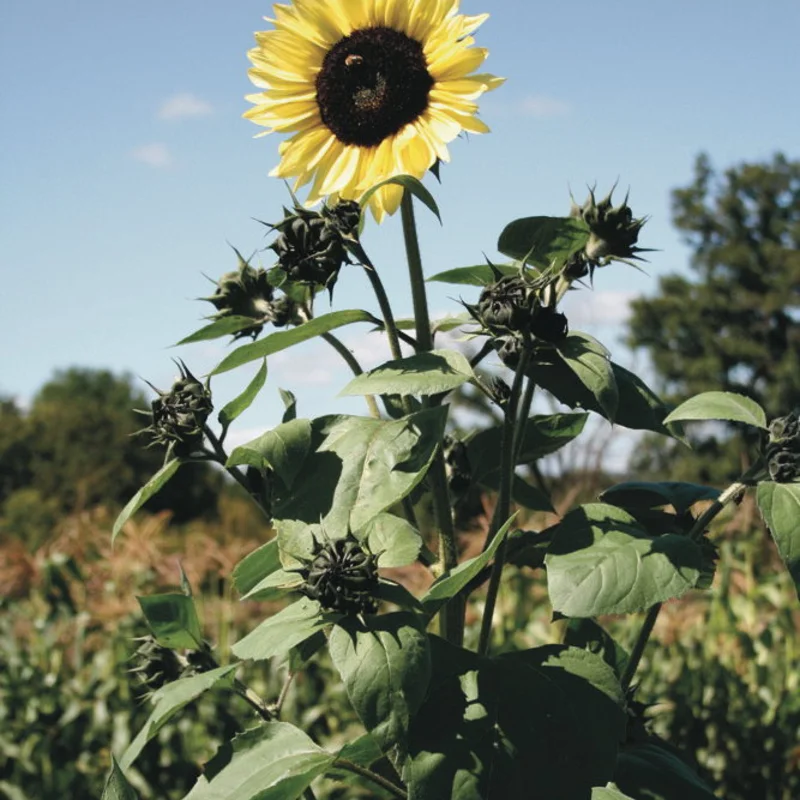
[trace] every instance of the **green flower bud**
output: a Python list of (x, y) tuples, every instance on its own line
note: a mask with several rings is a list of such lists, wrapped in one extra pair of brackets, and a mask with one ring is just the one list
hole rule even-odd
[(773, 481), (781, 483), (792, 482), (800, 480), (800, 419), (797, 410), (788, 415), (771, 421), (769, 428), (769, 438), (764, 450), (764, 455), (770, 476)]
[(148, 692), (153, 692), (165, 685), (179, 679), (183, 675), (184, 668), (178, 656), (174, 651), (159, 644), (151, 634), (138, 639), (141, 643), (133, 655), (132, 659), (136, 665), (129, 671), (139, 679)]
[(473, 315), (490, 331), (503, 331), (520, 332), (528, 330), (538, 301), (535, 291), (528, 281), (518, 276), (506, 276), (495, 282), (484, 287)]
[(329, 541), (323, 544), (316, 542), (314, 555), (299, 572), (306, 582), (299, 589), (306, 596), (319, 602), (324, 609), (352, 615), (376, 612), (378, 604), (376, 596), (378, 585), (377, 556), (367, 552), (362, 545), (351, 533), (346, 538)]
[(443, 440), (443, 453), (449, 489), (454, 500), (468, 492), (472, 482), (472, 475), (467, 446), (464, 442), (447, 435)]
[(501, 378), (496, 377), (492, 379), (491, 385), (491, 389), (494, 401), (500, 408), (505, 408), (509, 401), (511, 396), (511, 387)]
[(568, 330), (568, 322), (566, 317), (563, 313), (557, 312), (555, 307), (539, 307), (531, 321), (530, 330), (534, 337), (543, 341), (554, 344), (560, 342), (566, 337)]

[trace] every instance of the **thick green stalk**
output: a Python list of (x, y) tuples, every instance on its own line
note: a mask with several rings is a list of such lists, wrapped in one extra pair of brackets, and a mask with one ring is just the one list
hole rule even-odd
[[(405, 192), (401, 204), (401, 215), (415, 318), (416, 338), (421, 352), (433, 350), (433, 343), (424, 276), (414, 214), (412, 194)], [(442, 564), (445, 571), (454, 569), (458, 563), (458, 552), (443, 454), (440, 447), (429, 472), (440, 543), (439, 547)], [(460, 646), (463, 640), (465, 600), (457, 596), (444, 606), (440, 618), (440, 629), (442, 637)]]
[[(530, 358), (530, 349), (525, 345), (516, 369), (514, 380), (506, 409), (502, 435), (500, 483), (498, 500), (486, 544), (487, 547), (510, 515), (512, 486), (515, 473), (515, 463), (514, 459), (516, 432), (519, 424), (517, 415), (522, 385)], [(506, 542), (504, 541), (497, 549), (489, 583), (481, 625), (478, 649), (479, 654), (484, 655), (488, 653), (490, 643), (494, 610), (496, 602), (506, 555)]]

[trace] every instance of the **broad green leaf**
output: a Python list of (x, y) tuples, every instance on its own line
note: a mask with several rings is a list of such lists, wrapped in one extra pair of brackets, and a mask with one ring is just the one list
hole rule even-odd
[(627, 508), (639, 507), (650, 508), (666, 505), (673, 505), (677, 514), (682, 514), (697, 502), (717, 499), (721, 491), (715, 488), (693, 483), (673, 481), (653, 482), (631, 481), (615, 485), (603, 492), (599, 497), (603, 502)]
[[(452, 269), (437, 274), (427, 279), (430, 282), (441, 282), (450, 284), (476, 286), (482, 287), (494, 283), (497, 279), (492, 268), (488, 263), (472, 266)], [(520, 274), (520, 267), (512, 264), (498, 264), (493, 267), (504, 276)]]
[(261, 546), (240, 561), (234, 569), (232, 577), (237, 592), (242, 596), (248, 594), (260, 581), (280, 568), (281, 564), (277, 539), (272, 539), (271, 541)]
[(160, 645), (173, 649), (183, 648), (188, 649), (196, 649), (203, 644), (202, 630), (193, 599), (185, 594), (172, 593), (137, 597), (149, 627)]
[(246, 410), (250, 407), (254, 400), (265, 384), (267, 375), (267, 364), (265, 359), (261, 367), (255, 377), (243, 392), (237, 397), (229, 403), (219, 412), (218, 419), (222, 427), (223, 431), (226, 431), (232, 422)]
[(180, 346), (188, 344), (216, 339), (225, 336), (234, 334), (258, 324), (258, 321), (251, 317), (231, 315), (224, 317), (213, 322), (196, 331), (178, 342), (175, 346)]
[(591, 800), (635, 800), (629, 796), (622, 793), (613, 783), (609, 783), (606, 787), (595, 787), (592, 789)]
[(584, 249), (589, 239), (589, 226), (578, 218), (537, 216), (515, 220), (508, 225), (500, 235), (497, 247), (500, 252), (507, 256), (545, 269), (554, 266), (558, 269), (567, 262), (570, 257)]
[(402, 187), (420, 200), (437, 218), (441, 224), (441, 217), (438, 207), (434, 198), (427, 188), (416, 178), (410, 175), (399, 175), (384, 180), (373, 186), (362, 195), (360, 202), (362, 209), (366, 210), (368, 206), (369, 201), (378, 190), (388, 185), (394, 184)]
[(665, 418), (665, 423), (678, 422), (715, 420), (739, 422), (763, 429), (767, 428), (766, 414), (759, 404), (747, 397), (735, 393), (716, 391), (711, 391), (694, 396), (677, 407)]
[(545, 559), (550, 599), (554, 610), (568, 617), (592, 617), (604, 614), (632, 613), (681, 595), (696, 585), (703, 567), (702, 553), (697, 543), (682, 535), (668, 534), (652, 537), (626, 512), (614, 506), (602, 504), (588, 504), (572, 511), (559, 524)]
[(146, 723), (129, 746), (120, 761), (120, 767), (126, 771), (139, 755), (144, 747), (175, 714), (188, 704), (213, 687), (219, 685), (229, 690), (233, 680), (233, 673), (238, 664), (232, 664), (186, 678), (182, 678), (166, 685), (154, 692), (151, 698), (154, 707)]
[(584, 387), (589, 390), (607, 419), (614, 422), (616, 418), (620, 397), (612, 365), (604, 349), (591, 337), (578, 332), (571, 332), (557, 347), (558, 351), (569, 369), (573, 372)]
[(547, 549), (552, 541), (554, 526), (543, 531), (525, 530), (513, 530), (508, 536), (507, 563), (516, 566), (525, 566), (535, 569), (543, 568)]
[(430, 675), (430, 657), (427, 637), (418, 615), (406, 612), (368, 617), (366, 626), (359, 620), (345, 617), (332, 629), (329, 640), (329, 649), (332, 661), (342, 678), (352, 705), (365, 727), (380, 747), (395, 764), (402, 765), (406, 755), (406, 735), (410, 721), (424, 700)]
[(382, 751), (371, 734), (366, 733), (354, 741), (344, 745), (338, 754), (337, 758), (344, 759), (365, 767), (369, 767), (384, 757), (384, 755)]
[(340, 396), (378, 394), (421, 395), (432, 395), (450, 391), (474, 378), (474, 373), (468, 361), (463, 354), (454, 350), (436, 350), (431, 352), (421, 353), (402, 359), (388, 362), (355, 378), (340, 392)]
[[(112, 754), (112, 767), (104, 788), (101, 800), (137, 800), (138, 796), (127, 780), (117, 761)], [(21, 793), (19, 797), (24, 797)]]
[(156, 495), (177, 471), (181, 463), (180, 459), (173, 459), (165, 464), (129, 501), (117, 517), (112, 530), (112, 544), (125, 523), (151, 498)]
[(306, 458), (296, 466), (297, 472), (302, 470), (303, 480), (284, 490), (276, 486), (273, 512), (276, 520), (297, 520), (310, 524), (322, 522), (327, 534), (333, 537), (345, 535), (348, 529), (357, 531), (409, 494), (423, 479), (443, 435), (448, 407), (442, 406), (423, 410), (398, 420), (389, 421), (347, 416), (328, 416), (312, 421), (312, 440)]
[(305, 419), (294, 419), (266, 432), (253, 441), (235, 448), (228, 458), (227, 467), (246, 465), (262, 469), (271, 469), (287, 488), (291, 488), (311, 445), (312, 430), (311, 423)]
[(284, 722), (268, 722), (236, 736), (231, 742), (224, 745), (207, 765), (205, 774), (201, 776), (184, 800), (291, 800), (299, 798), (316, 777), (326, 771), (333, 763), (335, 756), (321, 749), (299, 728)]
[(800, 597), (800, 483), (790, 483), (760, 482), (757, 488), (757, 504), (775, 542), (779, 553), (793, 580), (799, 597)]
[(210, 374), (215, 375), (229, 371), (249, 362), (260, 360), (270, 355), (338, 328), (357, 322), (375, 322), (375, 317), (364, 310), (342, 310), (323, 315), (291, 329), (275, 332), (257, 341), (240, 346), (228, 355)]
[(281, 422), (286, 423), (297, 418), (297, 400), (295, 395), (290, 391), (279, 388), (279, 392), (283, 403), (284, 403), (285, 410)]
[(262, 660), (285, 654), (291, 649), (332, 623), (339, 617), (335, 614), (323, 613), (319, 603), (304, 597), (288, 606), (276, 614), (268, 618), (252, 631), (233, 645), (232, 651), (235, 656), (243, 660)]
[(278, 569), (258, 582), (241, 600), (273, 601), (280, 598), (303, 584), (303, 577), (297, 572), (290, 572), (282, 569)]
[(672, 752), (654, 743), (643, 743), (626, 746), (620, 753), (614, 780), (620, 790), (633, 797), (651, 800), (714, 800), (715, 795), (711, 790), (687, 764)]
[(508, 533), (516, 517), (516, 512), (499, 530), (487, 549), (478, 556), (462, 563), (439, 577), (430, 588), (421, 601), (426, 613), (433, 616), (445, 602), (460, 592), (472, 579), (478, 575), (493, 558), (498, 548)]
[(622, 676), (629, 660), (629, 655), (623, 647), (603, 628), (594, 620), (587, 618), (570, 619), (566, 628), (563, 644), (584, 649), (602, 658), (604, 662), (610, 666), (618, 678)]
[(380, 601), (392, 604), (401, 609), (417, 611), (423, 611), (420, 601), (403, 586), (390, 580), (380, 577), (375, 596)]
[(414, 562), (419, 555), (423, 544), (422, 538), (417, 530), (406, 520), (389, 513), (381, 513), (355, 534), (362, 541), (366, 540), (367, 547), (371, 553), (378, 555), (378, 565), (382, 568), (402, 567)]

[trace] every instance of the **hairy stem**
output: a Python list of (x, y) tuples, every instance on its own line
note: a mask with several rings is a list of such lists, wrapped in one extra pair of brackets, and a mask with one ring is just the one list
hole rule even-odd
[(405, 800), (408, 796), (405, 790), (378, 774), (367, 768), (346, 759), (337, 758), (333, 766), (351, 772), (367, 779), (389, 792), (395, 797)]
[[(500, 486), (497, 504), (486, 543), (487, 548), (510, 515), (512, 484), (515, 472), (514, 456), (516, 435), (518, 424), (517, 415), (522, 385), (530, 358), (530, 350), (526, 343), (516, 369), (514, 380), (505, 413), (502, 436)], [(479, 654), (486, 655), (489, 649), (494, 612), (506, 555), (506, 542), (502, 542), (497, 549), (491, 574), (481, 625), (478, 649)]]

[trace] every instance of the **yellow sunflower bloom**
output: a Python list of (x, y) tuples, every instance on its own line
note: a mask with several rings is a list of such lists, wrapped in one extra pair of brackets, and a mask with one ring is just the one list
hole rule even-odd
[[(489, 54), (486, 49), (473, 46), (472, 34), (489, 15), (469, 16), (458, 14), (459, 0), (294, 0), (292, 5), (274, 5), (274, 29), (256, 33), (257, 46), (247, 54), (253, 66), (248, 75), (261, 92), (247, 97), (255, 106), (243, 115), (272, 132), (293, 134), (279, 145), (280, 162), (270, 175), (295, 179), (295, 189), (310, 183), (309, 204), (323, 198), (357, 200), (367, 189), (390, 177), (408, 173), (420, 179), (437, 160), (449, 161), (448, 144), (462, 132), (487, 133), (488, 127), (477, 118), (477, 99), (485, 92), (497, 87), (503, 80), (488, 74), (473, 74)], [(403, 188), (390, 184), (374, 194), (369, 203), (377, 221), (398, 210)]]

